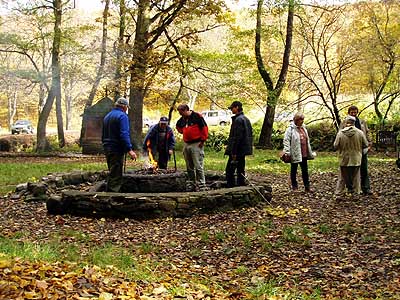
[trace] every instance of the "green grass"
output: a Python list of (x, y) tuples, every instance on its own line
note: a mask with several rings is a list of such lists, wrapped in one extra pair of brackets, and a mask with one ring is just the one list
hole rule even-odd
[[(38, 180), (49, 173), (62, 172), (70, 172), (75, 170), (88, 171), (97, 171), (106, 169), (106, 162), (85, 162), (73, 161), (67, 162), (63, 161), (57, 162), (55, 158), (46, 163), (19, 162), (11, 163), (10, 162), (0, 163), (0, 195), (13, 191), (18, 184), (26, 182), (33, 182)], [(279, 160), (279, 150), (265, 150), (255, 149), (254, 154), (246, 158), (246, 171), (251, 173), (266, 174), (288, 174), (290, 168), (290, 164), (285, 164)], [(309, 168), (310, 174), (324, 172), (337, 172), (338, 168), (338, 160), (335, 153), (318, 153), (316, 159), (309, 162)], [(227, 159), (223, 151), (217, 152), (206, 148), (205, 159), (205, 171), (218, 171), (222, 172), (225, 170)], [(184, 170), (186, 169), (181, 150), (176, 150), (175, 156), (177, 168)], [(368, 158), (370, 163), (382, 162), (393, 159), (373, 156)], [(169, 169), (174, 167), (173, 158), (169, 163)]]
[(76, 263), (81, 266), (86, 265), (95, 265), (104, 268), (112, 266), (118, 270), (124, 272), (127, 276), (136, 280), (159, 280), (155, 276), (154, 270), (156, 269), (155, 263), (145, 259), (137, 259), (134, 254), (133, 250), (128, 248), (117, 246), (110, 243), (86, 247), (87, 251), (82, 252), (82, 246), (78, 240), (76, 243), (66, 242), (62, 242), (57, 238), (42, 242), (35, 243), (26, 241), (20, 238), (8, 238), (0, 236), (0, 255), (12, 258), (19, 257), (32, 262), (43, 261), (50, 263), (65, 261)]
[(44, 176), (50, 173), (65, 172), (69, 172), (77, 170), (84, 171), (97, 171), (106, 169), (106, 163), (91, 163), (69, 162), (65, 162), (59, 163), (55, 162), (43, 163), (23, 163), (19, 162), (13, 163), (6, 162), (8, 163), (0, 163), (0, 194), (2, 195), (15, 190), (16, 185), (26, 182), (33, 182), (37, 181)]
[(5, 254), (11, 257), (21, 257), (31, 261), (35, 261), (39, 260), (53, 262), (57, 261), (59, 253), (54, 247), (55, 246), (51, 243), (38, 244), (30, 242), (26, 242), (21, 240), (16, 240), (0, 237), (0, 253)]

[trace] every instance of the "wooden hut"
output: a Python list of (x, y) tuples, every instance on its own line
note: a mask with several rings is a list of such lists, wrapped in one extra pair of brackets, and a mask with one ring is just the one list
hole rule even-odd
[(103, 120), (106, 114), (111, 111), (114, 106), (113, 100), (108, 97), (105, 97), (92, 106), (86, 109), (83, 115), (83, 124), (87, 124), (84, 129), (84, 134), (81, 141), (82, 149), (82, 154), (99, 154), (103, 153), (102, 142), (101, 143)]

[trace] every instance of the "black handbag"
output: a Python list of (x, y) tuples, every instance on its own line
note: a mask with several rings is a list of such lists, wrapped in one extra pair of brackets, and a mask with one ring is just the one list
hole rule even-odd
[(281, 159), (284, 163), (290, 163), (291, 161), (291, 156), (289, 154), (285, 153), (281, 156), (280, 160)]

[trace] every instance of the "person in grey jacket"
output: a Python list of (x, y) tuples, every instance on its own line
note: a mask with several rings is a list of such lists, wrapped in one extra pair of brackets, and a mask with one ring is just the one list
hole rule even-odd
[(360, 176), (360, 168), (362, 160), (363, 150), (368, 148), (368, 142), (363, 132), (359, 129), (355, 127), (356, 118), (353, 116), (349, 116), (344, 120), (345, 127), (339, 131), (334, 142), (334, 148), (338, 150), (339, 157), (340, 173), (335, 194), (338, 195), (342, 194), (341, 180), (344, 180), (345, 185), (349, 193), (361, 193)]
[[(360, 168), (361, 190), (364, 195), (371, 195), (373, 194), (371, 190), (370, 182), (368, 172), (368, 151), (372, 144), (368, 134), (369, 130), (367, 124), (364, 120), (359, 118), (358, 115), (359, 109), (353, 105), (348, 108), (348, 115), (355, 117), (356, 120), (354, 126), (362, 131), (368, 142), (368, 149), (363, 151), (361, 163)], [(342, 127), (342, 123), (340, 128), (344, 128)]]
[(290, 174), (291, 184), (292, 190), (298, 190), (297, 173), (298, 165), (300, 164), (303, 182), (306, 192), (311, 192), (310, 185), (309, 175), (308, 170), (308, 160), (314, 159), (307, 130), (304, 124), (304, 115), (299, 112), (294, 115), (293, 120), (290, 124), (285, 133), (283, 142), (284, 146), (283, 153), (290, 155), (291, 161), (291, 167)]
[[(228, 140), (228, 144), (224, 154), (229, 156), (226, 168), (226, 178), (228, 187), (241, 186), (246, 185), (245, 178), (245, 156), (253, 154), (253, 139), (252, 126), (248, 118), (243, 114), (242, 103), (238, 101), (235, 101), (227, 108), (231, 110), (234, 115), (233, 117)], [(235, 171), (237, 175), (237, 182), (235, 182)]]

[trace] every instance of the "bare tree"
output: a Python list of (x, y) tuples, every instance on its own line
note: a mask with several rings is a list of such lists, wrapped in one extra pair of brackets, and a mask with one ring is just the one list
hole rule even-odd
[(383, 127), (393, 105), (400, 96), (400, 69), (398, 65), (400, 60), (400, 53), (398, 43), (400, 36), (398, 29), (400, 8), (400, 3), (397, 1), (386, 1), (375, 3), (363, 3), (358, 6), (360, 17), (355, 20), (355, 24), (359, 19), (367, 21), (368, 26), (363, 26), (357, 36), (359, 36), (359, 41), (358, 45), (363, 59), (359, 69), (363, 70), (367, 75), (367, 85), (364, 81), (360, 84), (365, 84), (373, 97), (371, 105), (374, 107), (375, 113), (380, 123)]
[[(358, 53), (348, 40), (342, 38), (346, 28), (344, 26), (345, 22), (344, 7), (339, 6), (322, 8), (314, 7), (310, 15), (305, 11), (304, 15), (298, 16), (301, 22), (300, 29), (300, 34), (307, 46), (308, 52), (304, 58), (306, 59), (306, 64), (293, 64), (294, 71), (300, 74), (310, 84), (311, 88), (307, 90), (308, 94), (306, 97), (312, 99), (316, 97), (322, 101), (322, 107), (328, 111), (337, 130), (341, 122), (340, 111), (340, 90), (345, 77), (358, 58)], [(319, 100), (314, 103), (319, 104)]]

